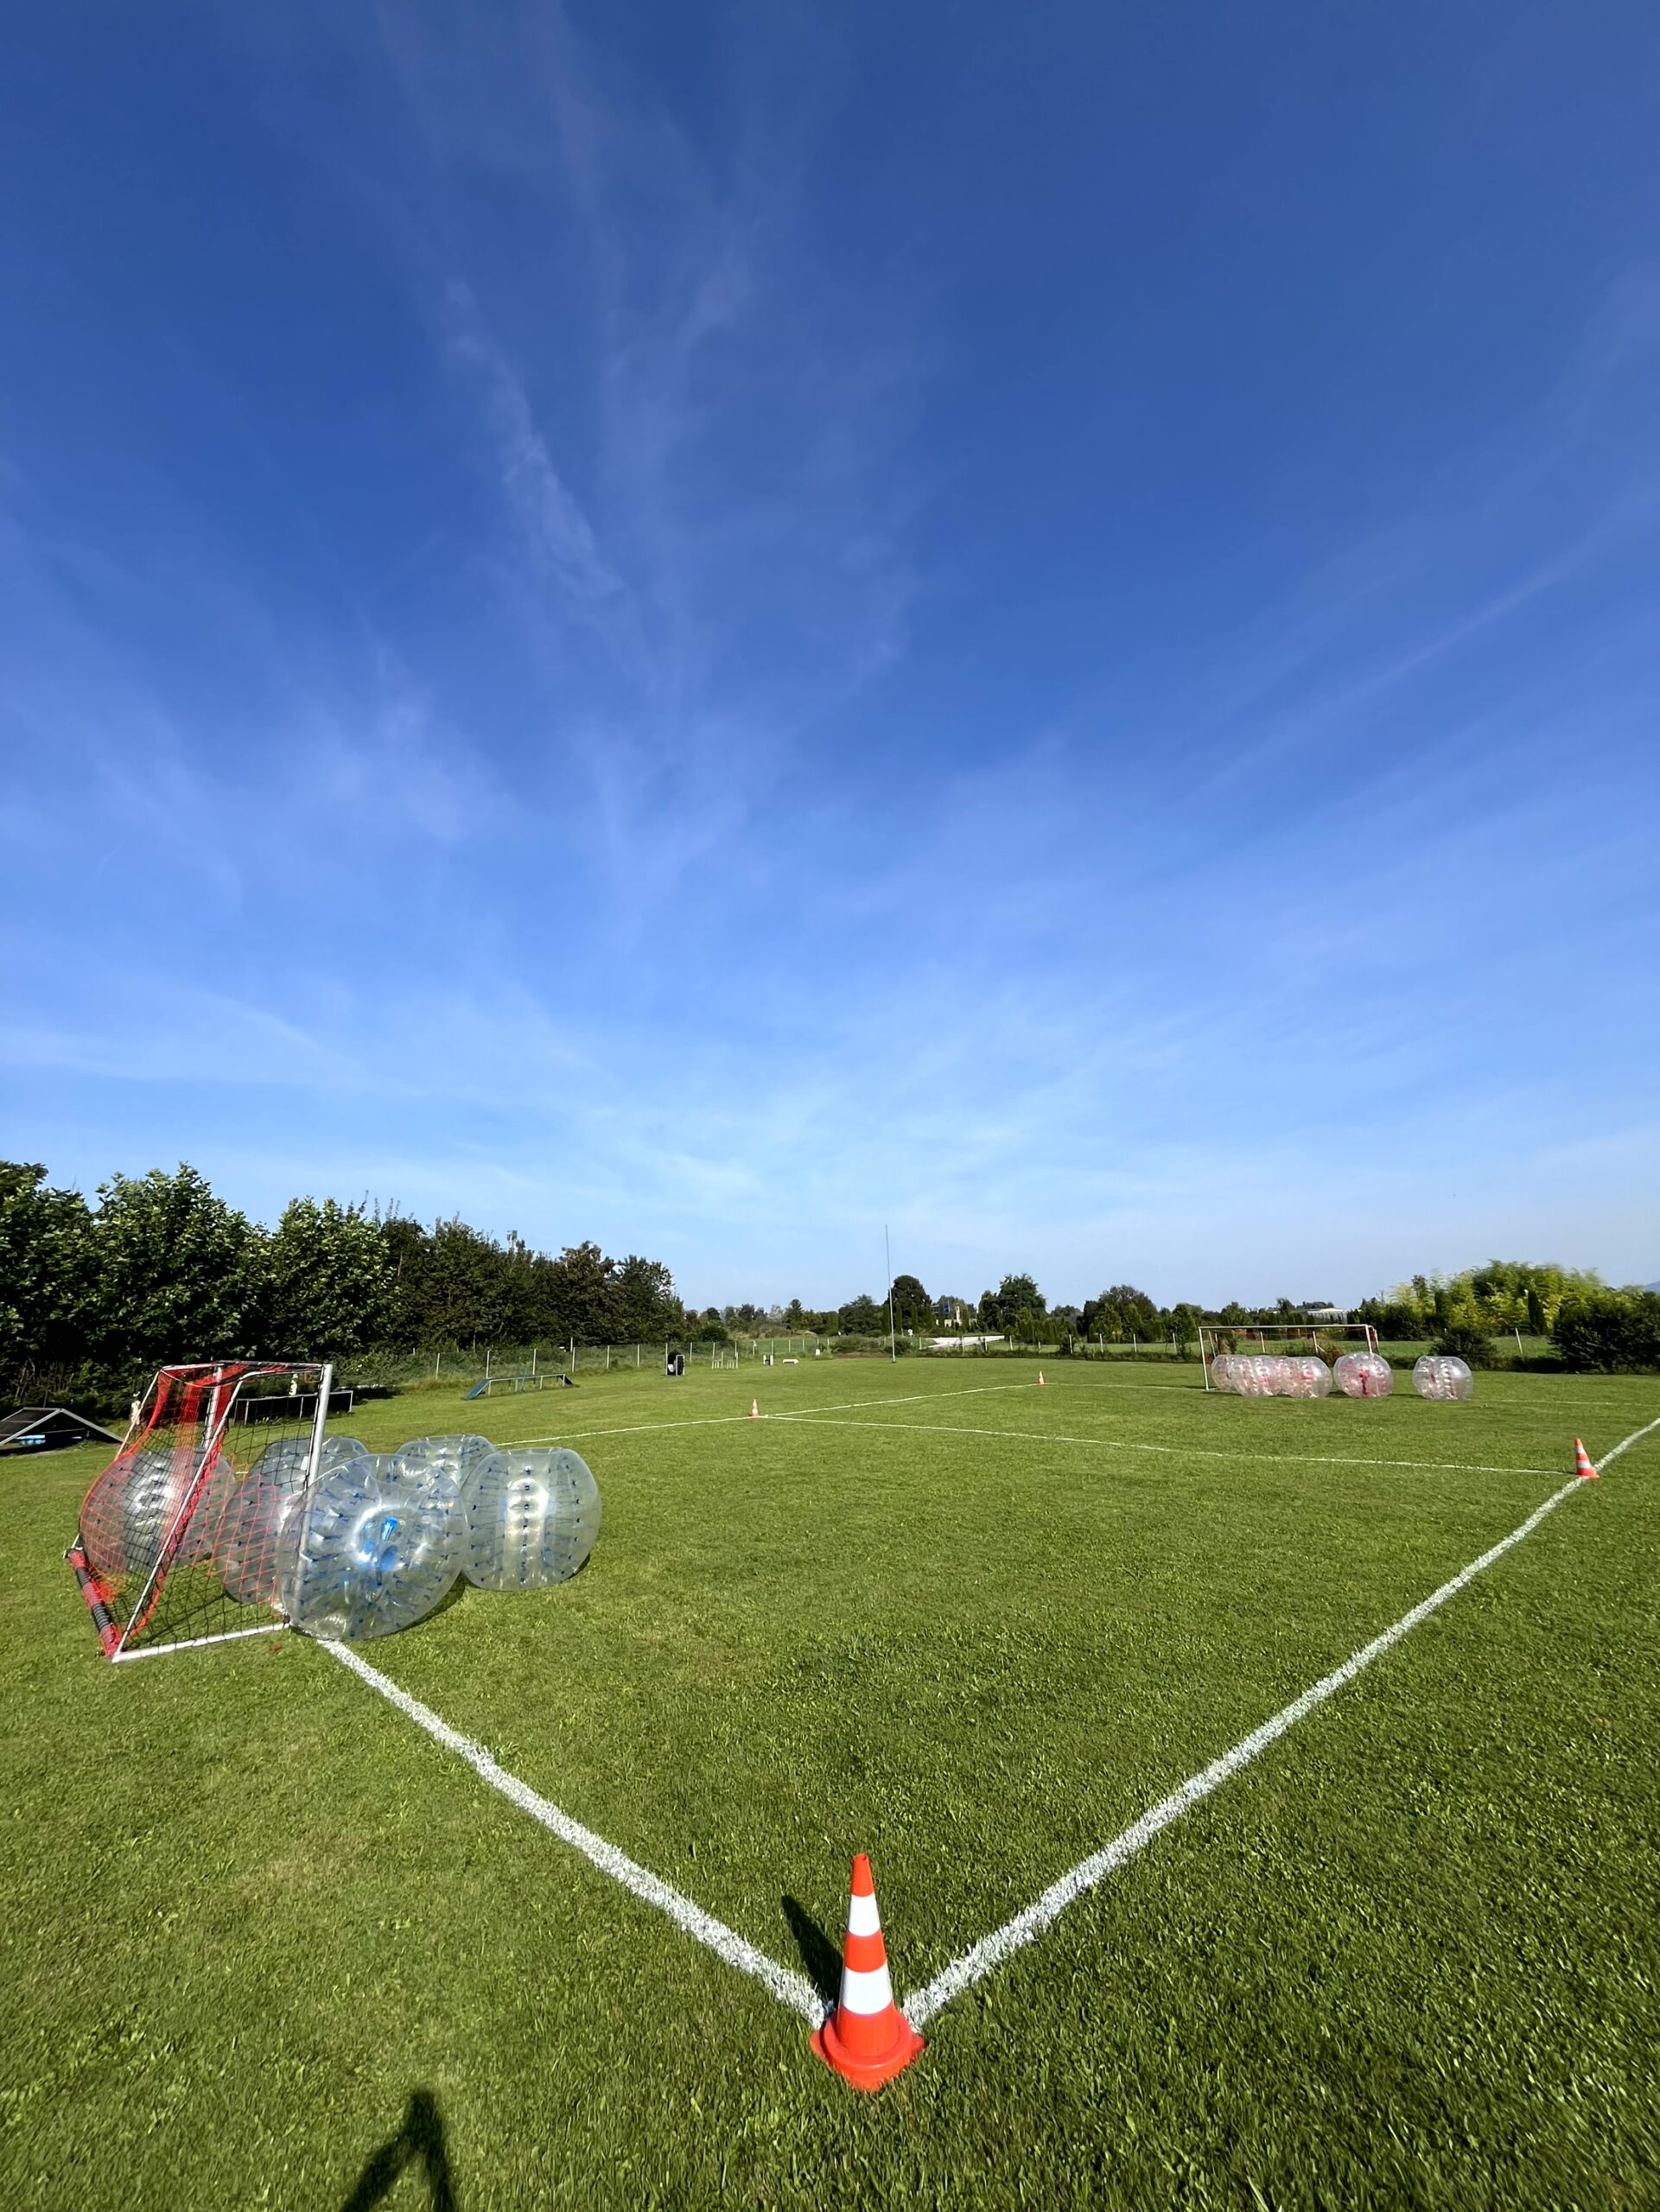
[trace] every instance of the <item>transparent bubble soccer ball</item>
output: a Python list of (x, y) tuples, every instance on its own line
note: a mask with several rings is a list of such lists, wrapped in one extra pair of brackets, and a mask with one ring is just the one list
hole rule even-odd
[(423, 1479), (430, 1472), (447, 1477), (461, 1491), (495, 1448), (487, 1438), (474, 1434), (418, 1437), (401, 1446), (391, 1457), (399, 1477)]
[(1335, 1363), (1334, 1377), (1338, 1389), (1345, 1395), (1357, 1398), (1381, 1398), (1390, 1395), (1393, 1388), (1393, 1372), (1387, 1361), (1379, 1355), (1370, 1351), (1355, 1351), (1343, 1354)]
[(1438, 1401), (1468, 1400), (1473, 1393), (1473, 1377), (1469, 1365), (1457, 1356), (1427, 1355), (1415, 1361), (1412, 1374), (1414, 1388), (1422, 1399)]
[(1231, 1353), (1212, 1354), (1210, 1365), (1211, 1387), (1215, 1390), (1225, 1393), (1236, 1393), (1238, 1388), (1234, 1374), (1237, 1356)]
[[(291, 1573), (310, 1460), (310, 1440), (289, 1437), (266, 1447), (229, 1497), (214, 1538), (214, 1562), (226, 1592), (239, 1603), (278, 1605)], [(326, 1438), (320, 1457), (320, 1477), (368, 1456), (366, 1446), (355, 1437)]]
[(498, 1592), (543, 1588), (573, 1576), (586, 1560), (600, 1531), (601, 1500), (594, 1476), (581, 1457), (569, 1449), (520, 1446), (493, 1452), (472, 1479), (466, 1493), (467, 1535), (464, 1569), (469, 1581), (481, 1589)]
[(289, 1589), (289, 1612), (296, 1625), (317, 1637), (353, 1642), (390, 1634), (414, 1625), (433, 1611), (452, 1587), (460, 1570), (464, 1524), (457, 1484), (442, 1468), (431, 1467), (405, 1478), (390, 1456), (365, 1454), (346, 1460), (323, 1478), (307, 1503)]
[(1324, 1359), (1315, 1355), (1296, 1355), (1287, 1357), (1282, 1363), (1286, 1376), (1284, 1395), (1299, 1399), (1323, 1398), (1331, 1392), (1333, 1380), (1332, 1370)]
[(1258, 1399), (1269, 1394), (1268, 1378), (1263, 1370), (1263, 1362), (1256, 1355), (1236, 1355), (1231, 1371), (1233, 1387), (1239, 1395)]
[[(156, 1567), (180, 1514), (194, 1492), (207, 1455), (200, 1448), (188, 1452), (161, 1446), (119, 1456), (100, 1476), (82, 1506), (81, 1536), (88, 1563), (99, 1576), (112, 1579), (131, 1576), (147, 1579)], [(234, 1478), (229, 1464), (218, 1456), (174, 1558), (175, 1565), (192, 1565), (207, 1555), (214, 1528)]]

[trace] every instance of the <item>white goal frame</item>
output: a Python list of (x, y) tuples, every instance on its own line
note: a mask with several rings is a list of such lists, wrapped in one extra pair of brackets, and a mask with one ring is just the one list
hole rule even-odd
[(1256, 1337), (1261, 1352), (1269, 1352), (1268, 1338), (1314, 1339), (1320, 1337), (1351, 1334), (1364, 1340), (1352, 1348), (1377, 1353), (1377, 1329), (1371, 1323), (1306, 1320), (1294, 1323), (1199, 1323), (1198, 1332), (1199, 1355), (1205, 1391), (1213, 1389), (1210, 1369), (1218, 1351), (1218, 1339), (1224, 1337), (1240, 1338)]

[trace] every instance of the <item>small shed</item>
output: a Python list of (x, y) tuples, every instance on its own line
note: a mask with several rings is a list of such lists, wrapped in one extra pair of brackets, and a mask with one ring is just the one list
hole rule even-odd
[(0, 1452), (35, 1452), (48, 1451), (91, 1441), (102, 1441), (118, 1446), (122, 1438), (82, 1414), (63, 1408), (24, 1408), (0, 1417)]

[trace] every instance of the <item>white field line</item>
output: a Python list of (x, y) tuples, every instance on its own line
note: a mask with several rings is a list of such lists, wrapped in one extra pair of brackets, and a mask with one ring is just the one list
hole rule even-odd
[(653, 1873), (571, 1817), (502, 1767), (480, 1745), (459, 1732), (342, 1643), (321, 1640), (323, 1648), (442, 1745), (461, 1758), (482, 1780), (639, 1898), (661, 1912), (728, 1965), (759, 1981), (775, 1999), (817, 2028), (828, 2011), (819, 1993), (803, 1975), (778, 1963)]
[[(1191, 1458), (1202, 1457), (1230, 1460), (1263, 1459), (1287, 1463), (1389, 1468), (1410, 1468), (1441, 1471), (1483, 1471), (1549, 1478), (1561, 1470), (1487, 1465), (1484, 1464), (1301, 1454), (1271, 1451), (1223, 1451), (1195, 1446), (1174, 1446), (1133, 1441), (1116, 1436), (1082, 1437), (1048, 1432), (1027, 1432), (917, 1422), (847, 1421), (823, 1420), (823, 1425), (849, 1430), (881, 1429), (915, 1433), (937, 1433), (1075, 1446), (1105, 1451), (1111, 1450)], [(821, 1416), (803, 1414), (788, 1416), (792, 1421), (812, 1426)]]
[[(613, 1425), (585, 1431), (565, 1431), (544, 1438), (515, 1439), (511, 1445), (501, 1448), (552, 1444), (614, 1434), (633, 1434), (681, 1428), (690, 1426), (728, 1425), (752, 1419), (746, 1411), (735, 1414), (629, 1425)], [(889, 1406), (933, 1399), (989, 1394), (1033, 1386), (1017, 1385), (981, 1386), (977, 1389), (916, 1394), (913, 1396), (849, 1402), (817, 1408), (822, 1414), (852, 1410), (869, 1406)], [(761, 1415), (762, 1420), (785, 1421), (803, 1418), (788, 1413)]]
[[(1307, 1717), (1527, 1536), (1583, 1484), (1577, 1476), (1564, 1484), (1517, 1527), (1343, 1663), (1147, 1812), (1103, 1848), (1079, 1862), (1028, 1906), (954, 1961), (931, 1981), (905, 1999), (901, 2010), (917, 2028), (1045, 1931), (1073, 1901), (1097, 1885)], [(1604, 1456), (1601, 1469), (1660, 1426), (1659, 1418), (1625, 1438)]]

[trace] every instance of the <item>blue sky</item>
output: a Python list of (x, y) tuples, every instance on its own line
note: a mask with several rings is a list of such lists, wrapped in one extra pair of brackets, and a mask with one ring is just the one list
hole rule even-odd
[(1347, 1296), (1498, 1253), (1660, 1275), (1660, 206), (1654, 124), (1660, 26), (1650, 9), (770, 7), (340, 5), (47, 11), (13, 22), (0, 99), (0, 1148), (80, 1185), (187, 1157), (256, 1215), (305, 1190), (666, 1257), (689, 1297), (842, 1299), (880, 1284), (884, 1220), (900, 1266), (964, 1294), (1025, 1267), (1059, 1300), (1133, 1279), (1161, 1298)]

